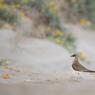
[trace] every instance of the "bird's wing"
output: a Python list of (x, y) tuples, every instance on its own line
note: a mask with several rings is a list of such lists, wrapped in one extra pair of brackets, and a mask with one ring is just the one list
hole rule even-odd
[(88, 71), (88, 69), (83, 66), (84, 65), (78, 64), (79, 66), (80, 71)]
[(85, 72), (89, 70), (86, 68), (78, 62), (77, 61), (77, 64), (75, 60), (72, 66), (74, 70), (79, 71), (85, 71)]

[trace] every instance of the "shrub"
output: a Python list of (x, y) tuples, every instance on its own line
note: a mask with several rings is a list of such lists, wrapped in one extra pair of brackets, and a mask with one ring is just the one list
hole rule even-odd
[(17, 16), (15, 12), (9, 8), (2, 8), (4, 9), (0, 9), (0, 20), (1, 20), (8, 23), (12, 24), (16, 22)]

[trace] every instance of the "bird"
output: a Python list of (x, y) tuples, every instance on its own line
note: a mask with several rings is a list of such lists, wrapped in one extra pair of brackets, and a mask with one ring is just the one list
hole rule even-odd
[(95, 71), (87, 69), (87, 68), (80, 64), (80, 62), (79, 62), (77, 54), (73, 54), (72, 56), (71, 54), (71, 57), (75, 57), (74, 62), (73, 60), (72, 68), (76, 71), (82, 72), (95, 73)]

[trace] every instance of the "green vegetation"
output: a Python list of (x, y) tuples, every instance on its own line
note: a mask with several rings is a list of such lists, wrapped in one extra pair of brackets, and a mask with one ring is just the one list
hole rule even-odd
[(68, 19), (70, 16), (70, 19), (74, 20), (72, 19), (77, 18), (77, 20), (83, 19), (87, 19), (95, 23), (95, 10), (94, 12), (95, 8), (95, 0), (64, 0), (64, 2), (62, 6), (62, 10), (65, 11), (66, 11)]
[(15, 12), (10, 9), (7, 8), (5, 9), (0, 10), (0, 20), (1, 20), (8, 23), (12, 24), (16, 22), (17, 18), (17, 16)]
[[(17, 21), (17, 17), (21, 16), (19, 17), (31, 16), (31, 14), (34, 14), (35, 16), (35, 11), (38, 12), (39, 16), (39, 17), (38, 21), (39, 19), (43, 24), (44, 25), (48, 27), (45, 27), (49, 29), (46, 29), (49, 35), (47, 35), (47, 38), (51, 38), (54, 42), (60, 45), (65, 46), (70, 52), (72, 47), (73, 50), (75, 50), (75, 36), (74, 38), (70, 32), (67, 33), (64, 28), (61, 24), (61, 19), (62, 19), (59, 15), (59, 13), (57, 5), (54, 1), (49, 1), (47, 4), (46, 1), (42, 0), (20, 0), (22, 1), (18, 0), (1, 0), (0, 3), (0, 20), (2, 20), (4, 22), (11, 24), (15, 23)], [(26, 15), (27, 13), (28, 10), (28, 16)], [(69, 0), (68, 0), (68, 2), (69, 4)], [(34, 11), (33, 13), (31, 12)], [(40, 26), (40, 23), (39, 24)]]

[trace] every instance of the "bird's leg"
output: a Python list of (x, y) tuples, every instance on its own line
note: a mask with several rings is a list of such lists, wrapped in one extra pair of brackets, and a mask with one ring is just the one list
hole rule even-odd
[(77, 72), (78, 76), (80, 75), (80, 72)]
[(80, 77), (80, 72), (79, 71), (75, 71), (75, 80), (78, 81), (79, 81)]
[(74, 81), (78, 81), (79, 80), (79, 76), (80, 72), (76, 71), (74, 71), (72, 72), (73, 76), (72, 78)]

